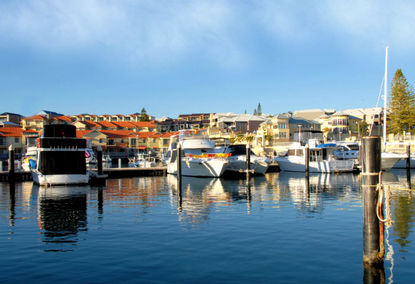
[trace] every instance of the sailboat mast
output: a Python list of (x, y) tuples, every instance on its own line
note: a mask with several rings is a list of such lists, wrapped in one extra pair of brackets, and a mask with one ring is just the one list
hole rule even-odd
[(384, 85), (384, 109), (383, 130), (384, 149), (386, 146), (386, 142), (387, 136), (386, 132), (387, 124), (387, 79), (388, 61), (388, 52), (389, 46), (386, 47), (385, 62), (385, 66)]

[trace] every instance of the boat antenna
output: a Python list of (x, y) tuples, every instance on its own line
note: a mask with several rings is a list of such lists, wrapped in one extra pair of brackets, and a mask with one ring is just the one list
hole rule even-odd
[(386, 147), (386, 143), (387, 135), (386, 137), (387, 119), (387, 78), (388, 60), (388, 52), (389, 46), (386, 46), (385, 62), (385, 66), (384, 85), (384, 119), (383, 126), (384, 124), (383, 132), (384, 148)]
[[(382, 94), (381, 96), (383, 90), (384, 80), (385, 79), (383, 76), (380, 86), (377, 100), (376, 107), (377, 109), (379, 106), (380, 100), (382, 96)], [(374, 123), (373, 121), (370, 128), (369, 136), (373, 135), (372, 134)]]

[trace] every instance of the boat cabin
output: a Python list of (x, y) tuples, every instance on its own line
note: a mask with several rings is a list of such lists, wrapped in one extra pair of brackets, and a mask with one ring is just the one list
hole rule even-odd
[(44, 175), (75, 174), (86, 174), (86, 161), (85, 157), (86, 145), (86, 139), (76, 138), (76, 127), (72, 125), (63, 125), (57, 124), (55, 125), (45, 125), (44, 128), (42, 137), (38, 139), (38, 163), (37, 167), (38, 171)]

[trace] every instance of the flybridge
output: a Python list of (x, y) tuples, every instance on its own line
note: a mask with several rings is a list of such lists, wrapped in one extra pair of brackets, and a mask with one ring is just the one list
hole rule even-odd
[(72, 125), (57, 124), (55, 125), (45, 125), (42, 137), (38, 139), (38, 148), (66, 149), (86, 149), (86, 139), (76, 138), (76, 127)]
[(86, 147), (86, 139), (76, 138), (39, 138), (38, 141), (38, 148), (66, 149), (85, 149)]

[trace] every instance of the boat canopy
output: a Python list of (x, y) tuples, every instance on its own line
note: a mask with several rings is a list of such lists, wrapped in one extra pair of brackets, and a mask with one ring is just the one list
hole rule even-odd
[(317, 144), (316, 148), (323, 148), (334, 147), (338, 147), (338, 145), (334, 143), (326, 143), (318, 145)]

